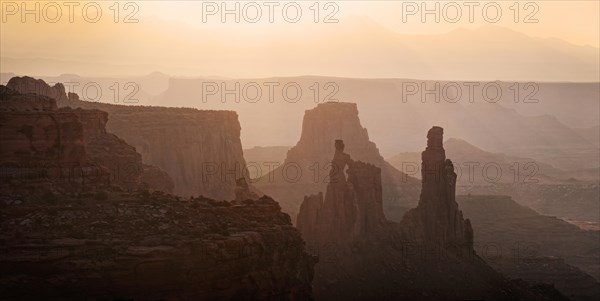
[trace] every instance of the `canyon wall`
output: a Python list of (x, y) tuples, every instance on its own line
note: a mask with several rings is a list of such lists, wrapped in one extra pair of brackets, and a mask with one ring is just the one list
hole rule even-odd
[[(3, 165), (9, 167), (11, 163), (18, 165), (19, 171), (9, 171), (14, 174), (22, 172), (31, 164), (41, 166), (34, 161), (44, 160), (44, 173), (50, 173), (51, 178), (65, 180), (65, 188), (70, 182), (74, 185), (114, 185), (127, 190), (147, 189), (172, 192), (172, 181), (167, 174), (153, 167), (142, 165), (141, 155), (134, 148), (118, 137), (106, 131), (108, 115), (105, 111), (67, 108), (58, 108), (55, 100), (44, 95), (29, 93), (23, 94), (2, 85), (2, 125), (3, 137), (9, 139), (2, 145)], [(60, 86), (56, 85), (46, 91), (61, 91)]]
[[(27, 77), (13, 77), (7, 85), (25, 91), (46, 91), (50, 95), (55, 96), (59, 107), (76, 107), (86, 109), (97, 109), (108, 113), (108, 120), (106, 124), (106, 130), (124, 140), (140, 154), (143, 163), (153, 165), (165, 171), (172, 179), (174, 183), (173, 193), (188, 197), (201, 195), (218, 199), (234, 199), (235, 179), (247, 176), (246, 164), (243, 155), (240, 137), (241, 128), (235, 111), (205, 111), (187, 108), (175, 108), (115, 105), (103, 103), (83, 101), (74, 93), (65, 94), (64, 86), (60, 84), (50, 87), (44, 83)], [(127, 175), (133, 171), (123, 171)]]
[[(4, 140), (0, 146), (2, 181), (0, 185), (0, 243), (0, 300), (117, 300), (124, 299), (147, 300), (312, 300), (311, 284), (316, 258), (306, 252), (304, 243), (298, 231), (292, 226), (290, 218), (273, 199), (253, 194), (243, 178), (237, 180), (240, 201), (229, 202), (200, 197), (183, 199), (177, 196), (149, 189), (128, 189), (125, 182), (114, 180), (111, 167), (134, 163), (138, 185), (147, 176), (159, 182), (161, 171), (155, 167), (142, 165), (140, 154), (122, 140), (105, 130), (108, 113), (98, 110), (57, 108), (55, 100), (38, 94), (22, 94), (0, 85), (0, 133)], [(85, 171), (96, 167), (103, 178), (91, 182)], [(68, 182), (60, 179), (68, 176)]]
[(109, 112), (111, 116), (106, 128), (137, 148), (145, 163), (155, 165), (166, 171), (173, 179), (175, 183), (174, 193), (183, 196), (202, 195), (218, 199), (234, 199), (235, 180), (246, 175), (246, 167), (241, 145), (240, 134), (241, 128), (235, 112), (225, 111), (203, 111), (192, 109), (146, 107), (131, 107), (99, 104), (95, 103), (98, 107)]
[(0, 133), (2, 137), (2, 142), (0, 146), (0, 167), (2, 168), (3, 186), (11, 186), (20, 187), (23, 181), (43, 186), (44, 190), (73, 191), (79, 191), (93, 186), (104, 187), (109, 185), (110, 179), (108, 170), (93, 160), (86, 148), (84, 125), (77, 113), (70, 109), (58, 109), (55, 100), (47, 97), (31, 94), (21, 94), (4, 86), (0, 86)]

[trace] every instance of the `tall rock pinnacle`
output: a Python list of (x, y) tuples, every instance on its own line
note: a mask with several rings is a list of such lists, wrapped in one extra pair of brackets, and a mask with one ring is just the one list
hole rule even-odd
[[(385, 222), (382, 203), (381, 174), (381, 169), (370, 164), (353, 160), (344, 150), (344, 144), (342, 140), (335, 140), (335, 152), (331, 162), (330, 179), (326, 189), (325, 200), (322, 193), (305, 197), (298, 215), (297, 226), (310, 247), (318, 248), (332, 242), (343, 244), (352, 242), (366, 237), (369, 233), (378, 228)], [(346, 166), (348, 176), (346, 180)]]
[(406, 213), (402, 222), (407, 235), (412, 240), (433, 242), (445, 248), (455, 248), (473, 250), (473, 232), (470, 221), (464, 218), (455, 200), (456, 175), (452, 161), (446, 158), (443, 146), (443, 128), (435, 126), (428, 131), (427, 137), (428, 141), (426, 150), (422, 152), (422, 188), (418, 206)]

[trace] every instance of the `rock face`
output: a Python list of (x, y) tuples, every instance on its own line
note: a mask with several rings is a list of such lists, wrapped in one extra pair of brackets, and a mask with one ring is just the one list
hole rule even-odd
[(43, 182), (48, 189), (55, 190), (69, 191), (85, 189), (91, 186), (106, 186), (109, 182), (108, 171), (93, 161), (86, 149), (84, 125), (77, 113), (70, 109), (58, 109), (54, 100), (47, 97), (31, 94), (21, 94), (4, 86), (0, 86), (0, 131), (2, 138), (2, 142), (0, 146), (0, 165), (4, 171), (2, 176), (9, 180), (19, 181), (23, 179), (29, 179), (39, 184)]
[[(146, 189), (172, 192), (172, 180), (163, 172), (158, 171), (153, 167), (143, 167), (141, 156), (134, 148), (118, 137), (106, 131), (108, 113), (98, 110), (91, 110), (64, 108), (58, 109), (55, 100), (39, 94), (22, 94), (9, 88), (2, 86), (2, 123), (3, 137), (10, 137), (2, 147), (2, 153), (5, 155), (3, 165), (10, 165), (10, 160), (22, 168), (27, 168), (27, 161), (45, 160), (45, 167), (52, 167), (54, 174), (53, 178), (58, 177), (84, 185), (116, 185), (128, 190)], [(64, 91), (59, 85), (46, 91)], [(47, 168), (45, 172), (52, 170)]]
[(163, 170), (153, 165), (142, 164), (142, 168), (143, 168), (140, 179), (146, 190), (153, 191), (159, 191), (171, 193), (174, 191), (174, 183), (171, 177)]
[[(142, 164), (141, 156), (134, 148), (106, 130), (107, 112), (91, 109), (57, 108), (55, 100), (39, 94), (24, 94), (0, 85), (0, 132), (3, 142), (0, 146), (2, 181), (0, 185), (0, 270), (0, 300), (121, 300), (312, 300), (311, 284), (316, 258), (308, 254), (299, 232), (292, 226), (290, 218), (272, 198), (254, 195), (243, 178), (238, 183), (241, 202), (216, 201), (201, 196), (183, 201), (178, 197), (158, 191), (139, 190), (133, 191), (126, 186), (131, 179), (136, 184), (153, 186), (155, 181), (166, 187), (170, 187), (164, 172), (155, 167)], [(91, 182), (98, 187), (86, 186), (88, 178), (76, 175), (79, 185), (56, 183), (55, 179), (63, 176), (66, 166), (84, 175), (87, 169), (97, 167), (105, 178)], [(128, 163), (136, 167), (128, 177), (113, 179), (112, 167), (121, 167)], [(219, 114), (198, 116), (194, 114), (179, 114), (178, 119), (207, 117), (216, 118), (202, 121), (219, 125)], [(52, 187), (65, 184), (40, 194), (40, 177)], [(222, 144), (210, 144), (204, 148), (223, 153)], [(141, 121), (151, 123), (150, 117), (161, 118), (158, 109)], [(44, 171), (43, 176), (31, 175), (32, 171)], [(219, 135), (210, 132), (210, 126), (204, 135)]]
[(236, 180), (235, 197), (235, 201), (238, 202), (243, 202), (247, 200), (255, 200), (259, 198), (258, 194), (252, 191), (251, 190), (245, 178), (244, 179), (243, 177)]
[(410, 240), (434, 242), (444, 247), (458, 248), (471, 252), (473, 248), (473, 231), (470, 221), (464, 218), (455, 200), (456, 178), (452, 161), (446, 158), (443, 146), (443, 129), (439, 127), (434, 127), (427, 133), (427, 148), (422, 153), (422, 188), (418, 206), (405, 214), (402, 224)]
[[(229, 111), (204, 111), (186, 108), (174, 108), (114, 105), (94, 102), (81, 101), (77, 95), (70, 92), (68, 96), (63, 93), (57, 98), (59, 107), (67, 106), (101, 110), (110, 114), (105, 129), (124, 140), (141, 154), (143, 163), (153, 165), (167, 172), (174, 182), (173, 193), (184, 196), (202, 195), (218, 199), (234, 199), (235, 179), (247, 176), (246, 164), (243, 155), (240, 137), (241, 128), (235, 112)], [(50, 88), (36, 88), (36, 85), (47, 85), (26, 77), (14, 77), (9, 81), (8, 86), (23, 89), (33, 89), (37, 91), (48, 91)], [(57, 93), (64, 91), (64, 86), (56, 84), (51, 90)]]
[(319, 255), (319, 262), (315, 267), (314, 293), (317, 299), (330, 300), (467, 300), (473, 299), (494, 300), (567, 300), (550, 286), (532, 287), (524, 282), (510, 282), (491, 268), (473, 251), (473, 234), (469, 221), (463, 219), (454, 198), (454, 175), (451, 162), (446, 159), (441, 141), (443, 130), (435, 126), (428, 134), (428, 147), (423, 153), (423, 168), (431, 172), (424, 175), (419, 206), (407, 214), (400, 224), (387, 221), (383, 214), (381, 169), (369, 164), (356, 161), (345, 152), (342, 141), (336, 141), (329, 183), (325, 194), (315, 194), (305, 197), (298, 215), (297, 225), (311, 252)]
[(62, 102), (68, 100), (64, 85), (61, 83), (57, 83), (53, 86), (48, 85), (44, 80), (40, 79), (35, 79), (31, 77), (25, 76), (23, 77), (14, 77), (9, 80), (6, 86), (9, 88), (22, 94), (28, 94), (44, 96), (54, 100), (58, 102)]
[[(25, 197), (7, 207), (3, 201), (0, 228), (3, 234), (0, 258), (1, 277), (0, 297), (4, 300), (115, 300), (119, 299), (158, 300), (312, 300), (311, 283), (315, 258), (307, 253), (299, 233), (291, 224), (289, 216), (281, 212), (279, 204), (267, 197), (235, 205), (229, 202), (200, 198), (182, 201), (175, 197), (157, 192), (149, 194), (110, 191), (106, 201), (100, 202), (91, 197), (81, 196), (77, 198), (61, 195), (53, 206), (33, 202)], [(0, 189), (0, 199), (13, 198)]]
[(147, 189), (153, 191), (158, 190), (170, 193), (173, 193), (173, 181), (167, 174), (156, 167), (142, 163), (142, 156), (136, 150), (136, 148), (128, 144), (122, 139), (106, 131), (106, 124), (108, 120), (108, 113), (96, 109), (86, 110), (78, 108), (73, 111), (78, 115), (84, 126), (84, 141), (86, 149), (94, 161), (107, 168), (111, 174), (111, 182), (128, 190)]
[(84, 103), (90, 106), (98, 107), (109, 112), (111, 116), (106, 128), (135, 147), (141, 153), (143, 162), (157, 166), (165, 171), (172, 177), (175, 184), (174, 193), (183, 196), (202, 195), (217, 199), (233, 199), (236, 179), (247, 176), (246, 165), (243, 155), (240, 137), (241, 128), (235, 112), (223, 111), (202, 111), (194, 109), (122, 106), (93, 103)]
[[(371, 232), (381, 227), (385, 220), (382, 204), (381, 177), (381, 170), (370, 164), (352, 160), (350, 156), (344, 152), (344, 144), (342, 140), (336, 140), (336, 149), (332, 163), (332, 168), (329, 174), (330, 181), (327, 187), (324, 202), (322, 193), (306, 197), (300, 208), (297, 220), (297, 226), (310, 248), (317, 248), (328, 243), (347, 244), (365, 237)], [(347, 165), (348, 181), (345, 175)]]
[(111, 183), (117, 185), (126, 190), (135, 190), (140, 188), (140, 180), (142, 172), (142, 164), (141, 155), (136, 152), (135, 148), (129, 145), (114, 135), (106, 132), (105, 126), (108, 119), (108, 113), (98, 110), (90, 110), (76, 109), (72, 110), (79, 118), (82, 122), (84, 131), (84, 142), (87, 152), (91, 158), (95, 162), (107, 168), (111, 175)]
[(87, 160), (83, 141), (84, 137), (83, 126), (77, 115), (70, 111), (58, 111), (54, 100), (45, 97), (38, 105), (35, 99), (24, 99), (21, 107), (21, 94), (8, 92), (6, 87), (1, 86), (2, 92), (2, 137), (3, 141), (1, 150), (3, 163), (25, 163), (29, 160), (51, 160), (64, 165), (83, 165)]
[[(419, 184), (417, 180), (395, 169), (383, 159), (374, 143), (370, 141), (367, 131), (360, 123), (357, 106), (353, 103), (323, 103), (314, 108), (305, 112), (302, 129), (302, 133), (297, 145), (290, 149), (283, 165), (272, 170), (254, 183), (257, 188), (279, 200), (286, 200), (282, 205), (283, 210), (294, 216), (298, 213), (300, 204), (306, 194), (315, 194), (326, 189), (329, 181), (329, 173), (332, 168), (330, 154), (334, 152), (333, 140), (342, 139), (347, 147), (348, 153), (353, 159), (372, 164), (381, 169), (382, 193), (384, 212), (392, 215), (396, 207), (409, 203), (413, 203), (418, 197)], [(261, 169), (266, 173), (270, 169), (266, 166)]]

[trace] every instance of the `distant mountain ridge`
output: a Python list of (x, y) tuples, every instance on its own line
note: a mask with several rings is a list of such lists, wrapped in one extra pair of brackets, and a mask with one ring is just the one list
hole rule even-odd
[[(458, 183), (462, 185), (491, 184), (491, 179), (496, 179), (496, 168), (500, 166), (499, 182), (516, 184), (537, 182), (542, 183), (564, 183), (570, 180), (570, 174), (549, 164), (543, 163), (530, 158), (512, 156), (501, 153), (494, 153), (485, 151), (464, 140), (455, 138), (450, 138), (444, 143), (447, 155), (452, 159), (459, 174)], [(399, 169), (408, 164), (420, 161), (421, 154), (416, 152), (409, 152), (407, 153), (400, 153), (387, 159), (393, 166)], [(416, 177), (420, 177), (420, 174), (415, 174)], [(485, 172), (487, 176), (483, 175)]]

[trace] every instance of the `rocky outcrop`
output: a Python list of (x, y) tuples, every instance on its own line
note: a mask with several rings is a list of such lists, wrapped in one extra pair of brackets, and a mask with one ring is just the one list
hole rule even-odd
[(245, 178), (244, 179), (243, 177), (236, 180), (235, 195), (235, 202), (243, 202), (247, 200), (255, 200), (259, 198), (258, 194), (252, 191), (251, 190)]
[(386, 215), (395, 216), (394, 211), (399, 207), (414, 203), (418, 197), (419, 181), (395, 169), (383, 159), (374, 143), (370, 141), (367, 131), (361, 124), (359, 119), (357, 105), (353, 103), (323, 103), (314, 108), (305, 112), (300, 139), (296, 145), (288, 151), (284, 164), (271, 171), (267, 166), (262, 167), (263, 173), (270, 172), (254, 182), (255, 186), (262, 191), (282, 201), (282, 208), (293, 216), (297, 214), (301, 203), (305, 195), (318, 193), (325, 190), (329, 181), (329, 172), (332, 168), (330, 154), (334, 152), (333, 140), (342, 139), (347, 147), (348, 153), (353, 159), (371, 164), (381, 169), (382, 195), (383, 206)]
[(118, 137), (112, 134), (106, 132), (105, 126), (108, 119), (108, 113), (98, 110), (84, 110), (79, 108), (72, 111), (79, 117), (82, 122), (84, 130), (84, 144), (89, 155), (94, 161), (108, 169), (111, 175), (111, 183), (119, 186), (124, 189), (131, 190), (138, 190), (141, 186), (141, 176), (143, 172), (141, 156), (134, 148)]
[[(64, 88), (57, 84), (51, 90), (62, 95), (57, 98), (59, 107), (77, 107), (85, 109), (96, 109), (109, 113), (109, 118), (106, 125), (107, 131), (116, 135), (124, 140), (141, 154), (143, 163), (156, 166), (168, 173), (175, 185), (173, 193), (184, 196), (196, 196), (201, 195), (219, 199), (233, 199), (236, 179), (247, 176), (246, 164), (243, 155), (240, 137), (241, 129), (236, 112), (230, 111), (205, 111), (188, 108), (175, 108), (114, 105), (96, 102), (81, 101), (77, 95), (72, 93), (64, 94)], [(8, 86), (23, 89), (42, 84), (32, 79), (15, 77), (9, 81)], [(49, 90), (36, 88), (43, 91)]]
[(423, 153), (423, 168), (431, 173), (424, 174), (421, 198), (418, 207), (409, 212), (399, 224), (387, 221), (383, 214), (381, 169), (369, 164), (356, 161), (345, 152), (342, 141), (337, 141), (326, 193), (306, 196), (298, 214), (297, 226), (306, 242), (310, 252), (319, 255), (319, 262), (315, 267), (315, 278), (313, 286), (316, 297), (325, 300), (460, 300), (473, 299), (496, 300), (567, 300), (551, 286), (532, 286), (524, 282), (511, 282), (493, 270), (473, 250), (473, 234), (469, 221), (463, 219), (454, 198), (454, 175), (451, 163), (445, 157), (441, 143), (442, 129), (435, 126), (428, 135), (429, 140), (428, 147)]
[(140, 179), (144, 189), (151, 191), (160, 191), (164, 192), (173, 193), (175, 185), (171, 177), (163, 170), (155, 166), (146, 164), (142, 164), (142, 171)]
[[(77, 185), (115, 185), (128, 190), (146, 189), (172, 192), (171, 179), (163, 172), (142, 165), (141, 155), (134, 148), (118, 137), (106, 131), (108, 115), (105, 111), (64, 108), (58, 109), (55, 100), (43, 95), (29, 93), (24, 95), (2, 85), (2, 129), (7, 139), (3, 144), (2, 151), (5, 155), (2, 164), (8, 166), (16, 164), (21, 171), (28, 168), (28, 164), (40, 165), (38, 161), (42, 159), (45, 163), (43, 172), (54, 178), (66, 179), (65, 187), (71, 182), (80, 183)], [(58, 85), (46, 91), (63, 91)], [(40, 83), (35, 81), (35, 87)]]
[(158, 190), (165, 192), (172, 193), (174, 188), (173, 180), (169, 177), (167, 173), (152, 165), (143, 164), (141, 154), (137, 152), (135, 148), (117, 136), (106, 131), (106, 126), (108, 119), (108, 113), (94, 109), (78, 109), (72, 110), (78, 115), (84, 126), (84, 141), (88, 152), (93, 160), (108, 169), (111, 174), (111, 182), (125, 189), (129, 190), (146, 189), (152, 191)]
[[(306, 197), (300, 208), (297, 220), (297, 226), (310, 248), (317, 248), (332, 242), (338, 244), (348, 244), (364, 238), (369, 234), (380, 228), (385, 222), (382, 204), (381, 177), (381, 170), (370, 164), (352, 160), (350, 156), (344, 152), (344, 144), (342, 140), (336, 140), (336, 149), (332, 163), (332, 168), (329, 174), (330, 182), (328, 183), (324, 202), (322, 193)], [(348, 166), (348, 180), (346, 180), (346, 166)]]
[[(240, 202), (227, 202), (200, 197), (184, 199), (157, 191), (152, 193), (142, 188), (147, 174), (154, 181), (166, 175), (158, 169), (141, 163), (141, 155), (122, 140), (106, 131), (107, 113), (100, 110), (57, 108), (55, 100), (37, 94), (20, 94), (0, 85), (0, 130), (3, 142), (0, 147), (2, 178), (0, 186), (0, 270), (0, 300), (114, 300), (121, 299), (154, 300), (312, 300), (311, 285), (316, 259), (307, 253), (299, 232), (292, 226), (290, 218), (272, 198), (254, 195), (244, 181), (238, 181), (247, 198)], [(55, 189), (54, 168), (61, 172), (68, 163), (82, 170), (95, 165), (106, 171), (106, 185), (92, 189), (68, 184)], [(123, 186), (124, 182), (114, 183), (110, 167), (121, 167), (129, 162), (144, 172), (131, 174), (141, 186), (135, 192)], [(45, 170), (44, 179), (20, 175), (31, 170)], [(40, 189), (39, 182), (49, 182), (51, 189)]]
[(58, 109), (54, 100), (47, 97), (33, 94), (21, 94), (4, 86), (0, 86), (0, 133), (2, 137), (2, 142), (0, 146), (0, 165), (3, 170), (2, 176), (7, 182), (2, 184), (13, 183), (16, 187), (24, 179), (43, 185), (46, 190), (65, 191), (76, 191), (97, 186), (102, 187), (108, 185), (109, 181), (107, 170), (92, 159), (86, 149), (84, 125), (75, 111), (68, 109)]
[(54, 100), (46, 97), (30, 94), (23, 95), (4, 86), (0, 86), (1, 97), (0, 108), (2, 119), (2, 158), (3, 163), (26, 163), (31, 160), (34, 166), (37, 160), (51, 160), (62, 165), (84, 165), (87, 160), (83, 141), (84, 137), (83, 125), (76, 114), (70, 110), (58, 110)]
[(111, 191), (106, 195), (107, 201), (99, 201), (93, 196), (82, 195), (75, 197), (60, 195), (53, 206), (32, 203), (26, 196), (9, 205), (4, 201), (13, 197), (0, 190), (2, 204), (0, 228), (2, 232), (0, 252), (0, 297), (4, 300), (115, 300), (119, 299), (158, 300), (312, 300), (311, 283), (315, 258), (307, 253), (299, 233), (291, 224), (289, 216), (281, 212), (279, 205), (272, 199), (265, 197), (239, 204), (202, 198), (183, 201), (175, 197), (157, 192), (152, 194)]
[(3, 112), (10, 111), (53, 111), (57, 109), (57, 105), (55, 99), (48, 97), (40, 97), (39, 95), (30, 93), (21, 93), (6, 86), (0, 85), (0, 100), (2, 100), (2, 105), (0, 108)]
[(44, 80), (40, 79), (36, 79), (26, 76), (21, 77), (14, 77), (10, 79), (6, 85), (9, 88), (22, 94), (28, 94), (48, 97), (48, 98), (56, 100), (58, 102), (63, 102), (68, 100), (64, 85), (61, 83), (57, 83), (52, 86), (48, 85)]
[(451, 160), (446, 158), (443, 146), (443, 129), (439, 127), (432, 127), (427, 134), (427, 148), (422, 153), (422, 188), (418, 206), (406, 213), (401, 223), (406, 234), (410, 240), (421, 242), (432, 242), (446, 248), (455, 248), (469, 252), (473, 251), (473, 231), (470, 221), (464, 218), (455, 200), (456, 180), (456, 174)]

